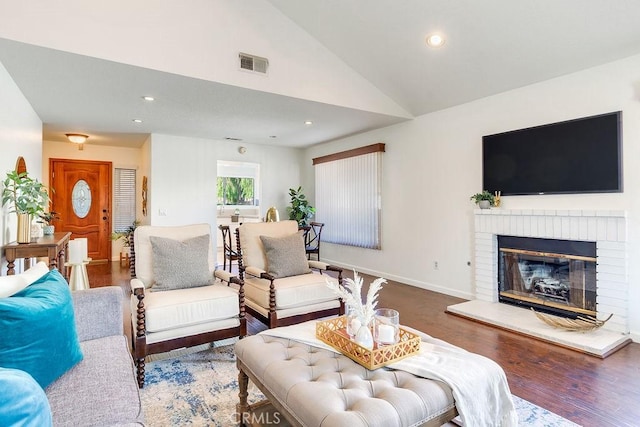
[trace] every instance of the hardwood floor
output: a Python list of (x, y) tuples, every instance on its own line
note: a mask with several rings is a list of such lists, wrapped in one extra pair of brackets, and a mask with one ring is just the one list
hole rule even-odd
[[(496, 361), (506, 373), (512, 393), (560, 415), (580, 425), (587, 427), (640, 426), (640, 343), (632, 343), (605, 359), (600, 359), (445, 313), (446, 307), (465, 300), (390, 281), (380, 293), (379, 307), (391, 307), (400, 311), (402, 324), (415, 328), (472, 352), (483, 355)], [(121, 267), (117, 262), (99, 265), (90, 265), (88, 270), (91, 287), (118, 285), (128, 290), (129, 272), (128, 267)], [(259, 321), (249, 318), (248, 327), (249, 333), (256, 333), (265, 328)], [(370, 283), (371, 277), (363, 275), (366, 284)]]

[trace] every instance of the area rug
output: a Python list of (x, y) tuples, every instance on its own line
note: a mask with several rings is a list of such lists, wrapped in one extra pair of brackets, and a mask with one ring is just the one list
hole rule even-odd
[[(184, 426), (211, 427), (224, 427), (236, 425), (235, 406), (238, 401), (237, 369), (232, 344), (218, 347), (208, 348), (199, 348), (197, 352), (183, 352), (174, 358), (160, 357), (146, 364), (146, 376), (145, 387), (140, 391), (147, 426), (154, 427)], [(518, 413), (520, 426), (535, 427), (575, 427), (578, 425), (514, 395), (514, 402)], [(264, 399), (262, 393), (249, 382), (249, 403), (254, 403)]]

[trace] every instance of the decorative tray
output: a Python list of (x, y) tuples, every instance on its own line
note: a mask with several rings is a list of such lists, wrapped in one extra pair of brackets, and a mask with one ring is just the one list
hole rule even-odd
[(347, 320), (345, 315), (337, 318), (324, 321), (318, 321), (316, 324), (316, 337), (367, 369), (372, 370), (383, 367), (419, 352), (421, 340), (419, 336), (408, 331), (400, 327), (399, 342), (393, 345), (377, 346), (374, 342), (374, 349), (368, 350), (350, 339), (346, 331)]

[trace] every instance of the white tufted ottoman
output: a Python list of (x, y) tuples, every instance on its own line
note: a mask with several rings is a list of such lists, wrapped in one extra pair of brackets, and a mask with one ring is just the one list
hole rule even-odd
[(247, 424), (258, 421), (247, 401), (248, 378), (267, 396), (271, 404), (279, 414), (272, 418), (260, 416), (265, 423), (273, 423), (284, 417), (292, 426), (351, 427), (440, 426), (454, 418), (457, 413), (450, 388), (442, 382), (421, 378), (406, 372), (380, 369), (371, 372), (345, 356), (287, 339), (263, 335), (256, 335), (242, 338), (235, 347), (239, 372), (240, 402), (237, 406), (238, 418)]

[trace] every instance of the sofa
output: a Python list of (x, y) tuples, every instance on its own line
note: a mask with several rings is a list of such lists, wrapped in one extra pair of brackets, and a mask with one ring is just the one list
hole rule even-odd
[[(27, 300), (27, 312), (33, 308), (48, 304), (50, 300), (66, 303), (69, 316), (55, 313), (54, 325), (47, 328), (61, 341), (65, 332), (70, 332), (72, 346), (79, 346), (77, 362), (74, 358), (62, 374), (54, 373), (54, 379), (45, 378), (53, 371), (58, 360), (67, 349), (45, 349), (41, 355), (38, 349), (28, 350), (29, 343), (16, 343), (14, 348), (10, 348), (11, 344), (0, 345), (0, 386), (7, 390), (16, 390), (0, 398), (0, 424), (37, 425), (29, 422), (36, 418), (38, 425), (43, 425), (41, 415), (34, 413), (40, 406), (45, 408), (45, 417), (50, 416), (53, 426), (141, 426), (144, 421), (137, 381), (128, 342), (123, 332), (123, 292), (120, 287), (114, 286), (69, 292), (62, 284), (64, 280), (57, 270), (52, 270), (21, 291), (9, 297), (0, 298), (0, 327), (6, 330), (23, 327), (19, 323), (29, 323), (29, 315), (8, 315), (20, 299)], [(16, 348), (28, 349), (22, 353), (33, 354), (33, 358), (50, 357), (51, 365), (39, 361), (39, 366), (45, 365), (44, 371), (32, 370), (27, 366), (24, 370), (14, 361)], [(59, 289), (62, 297), (49, 299), (44, 302), (34, 294), (39, 286), (41, 290)], [(75, 324), (75, 331), (55, 331), (51, 329), (66, 322), (65, 317), (71, 317), (71, 325)], [(38, 392), (44, 396), (42, 404), (37, 406)], [(20, 390), (27, 390), (31, 395), (20, 395)], [(36, 300), (36, 304), (29, 306), (30, 300)], [(18, 382), (18, 386), (11, 386), (11, 381)], [(34, 327), (27, 324), (29, 331)]]

